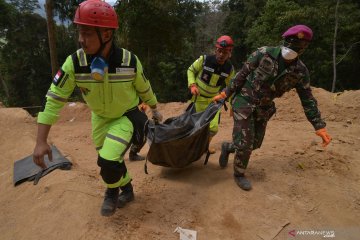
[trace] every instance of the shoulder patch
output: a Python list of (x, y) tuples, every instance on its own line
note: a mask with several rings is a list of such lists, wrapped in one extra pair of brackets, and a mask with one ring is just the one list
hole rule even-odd
[(60, 68), (56, 74), (53, 79), (53, 84), (57, 86), (61, 81), (64, 77), (66, 75), (64, 71)]

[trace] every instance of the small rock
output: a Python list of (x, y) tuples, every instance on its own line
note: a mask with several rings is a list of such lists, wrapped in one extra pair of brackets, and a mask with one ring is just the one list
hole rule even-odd
[(300, 154), (301, 155), (305, 154), (305, 151), (301, 149), (297, 149), (296, 151), (295, 149), (295, 154)]
[(336, 118), (336, 116), (334, 115), (330, 115), (329, 118), (330, 121), (334, 121)]
[(316, 147), (315, 150), (321, 152), (325, 151), (324, 150), (324, 148), (320, 147)]
[(304, 170), (304, 165), (302, 163), (298, 163), (298, 167), (303, 170)]
[(50, 187), (49, 186), (45, 186), (44, 189), (44, 193), (47, 193), (50, 189)]

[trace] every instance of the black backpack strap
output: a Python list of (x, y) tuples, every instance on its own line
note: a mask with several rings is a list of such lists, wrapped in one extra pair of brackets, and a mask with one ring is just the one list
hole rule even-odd
[(205, 162), (204, 160), (204, 165), (207, 165), (210, 154), (210, 152), (208, 148), (206, 149), (208, 149), (206, 153)]

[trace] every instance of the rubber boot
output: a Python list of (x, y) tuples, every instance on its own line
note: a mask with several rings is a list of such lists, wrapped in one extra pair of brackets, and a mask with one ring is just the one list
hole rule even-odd
[(210, 154), (212, 154), (216, 153), (216, 149), (214, 147), (210, 147), (210, 143), (211, 143), (213, 137), (211, 135), (209, 138), (209, 145), (208, 150)]
[(238, 175), (234, 175), (235, 181), (240, 188), (246, 191), (248, 191), (252, 189), (252, 187), (250, 181), (246, 178), (244, 174), (240, 174)]
[(129, 154), (129, 160), (132, 161), (141, 161), (145, 160), (145, 157), (144, 157), (140, 155), (139, 155), (135, 152), (130, 151)]
[(134, 196), (133, 187), (130, 181), (129, 183), (122, 187), (119, 188), (122, 190), (118, 198), (118, 202), (117, 206), (118, 208), (122, 208), (125, 207), (126, 204), (134, 200)]
[(228, 163), (229, 155), (230, 153), (234, 153), (235, 151), (235, 149), (233, 148), (231, 143), (227, 142), (223, 142), (222, 144), (221, 153), (219, 159), (219, 164), (221, 168), (225, 168), (226, 167)]
[(103, 203), (101, 209), (101, 215), (104, 216), (110, 216), (114, 214), (116, 210), (118, 202), (119, 190), (119, 188), (107, 188), (105, 192), (105, 195)]

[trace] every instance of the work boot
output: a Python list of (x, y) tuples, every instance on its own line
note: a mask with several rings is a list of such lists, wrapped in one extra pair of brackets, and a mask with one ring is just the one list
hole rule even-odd
[(210, 144), (213, 137), (209, 137), (209, 145), (208, 150), (210, 154), (215, 154), (216, 153), (216, 149), (214, 147), (210, 147)]
[(221, 168), (225, 168), (227, 166), (228, 162), (229, 154), (235, 152), (235, 149), (232, 148), (232, 144), (227, 142), (223, 142), (222, 144), (220, 157), (219, 158), (219, 164)]
[(240, 188), (246, 191), (252, 190), (251, 189), (252, 187), (250, 181), (246, 178), (244, 174), (239, 174), (241, 175), (234, 175), (235, 181)]
[(134, 195), (133, 188), (131, 182), (129, 182), (129, 183), (122, 187), (119, 188), (122, 190), (118, 198), (118, 202), (117, 206), (118, 208), (122, 208), (125, 207), (126, 204), (134, 200)]
[(135, 152), (130, 151), (129, 154), (129, 160), (132, 161), (141, 161), (145, 160), (145, 157), (144, 157), (140, 155), (139, 155)]
[(105, 192), (105, 195), (103, 203), (101, 209), (101, 215), (104, 216), (110, 216), (114, 214), (116, 210), (118, 202), (119, 190), (118, 186), (117, 188), (107, 188)]

